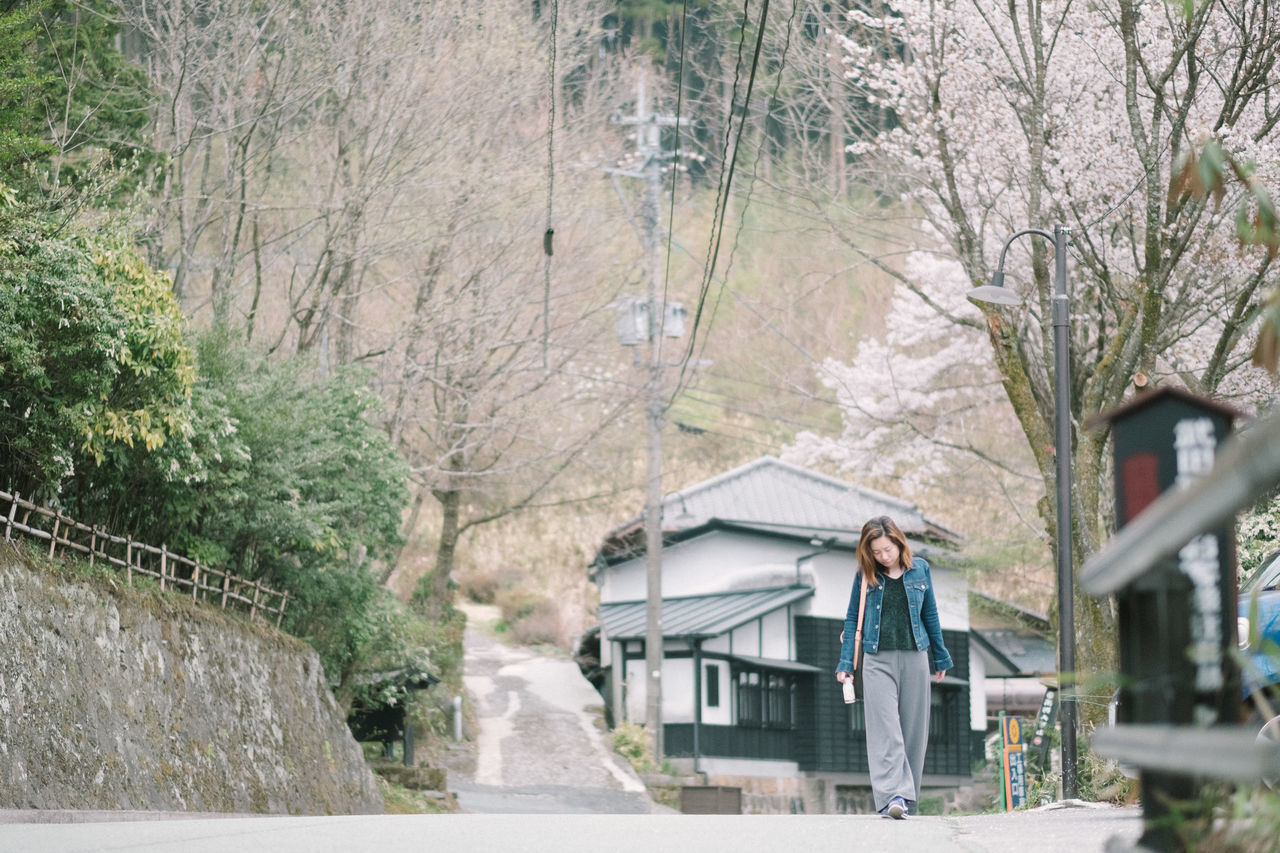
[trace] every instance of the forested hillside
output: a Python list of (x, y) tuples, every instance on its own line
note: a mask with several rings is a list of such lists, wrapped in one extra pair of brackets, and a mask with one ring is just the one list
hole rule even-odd
[[(1024, 240), (1009, 254), (1010, 281), (1027, 305), (980, 311), (964, 294), (987, 277), (1013, 231), (1060, 222), (1074, 229), (1072, 363), (1077, 562), (1094, 551), (1111, 523), (1105, 436), (1079, 426), (1139, 388), (1172, 381), (1255, 410), (1271, 403), (1271, 379), (1249, 364), (1258, 315), (1274, 279), (1274, 211), (1261, 187), (1275, 186), (1276, 22), (1254, 2), (1169, 8), (1118, 1), (1087, 9), (1046, 0), (993, 15), (905, 2), (845, 9), (813, 0), (775, 6), (586, 0), (152, 2), (0, 3), (0, 384), (5, 484), (91, 522), (181, 550), (292, 593), (286, 628), (316, 645), (341, 699), (350, 699), (358, 670), (394, 666), (456, 668), (457, 591), (498, 601), (522, 638), (566, 643), (592, 621), (586, 567), (603, 532), (640, 512), (646, 479), (646, 406), (660, 408), (666, 491), (770, 452), (911, 500), (967, 536), (975, 583), (1040, 610), (1049, 608), (1052, 519), (1051, 271), (1046, 246)], [(684, 332), (661, 340), (660, 371), (619, 340), (619, 306), (654, 293), (687, 309)], [(1080, 631), (1106, 668), (1110, 617), (1088, 609)], [(1265, 544), (1274, 523), (1251, 528)]]

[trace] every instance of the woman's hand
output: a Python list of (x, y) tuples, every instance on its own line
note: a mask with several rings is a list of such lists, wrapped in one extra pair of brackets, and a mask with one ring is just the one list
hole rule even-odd
[(939, 683), (942, 681), (946, 674), (945, 670), (937, 672), (934, 676), (934, 680)]
[(853, 680), (853, 674), (849, 672), (843, 671), (837, 671), (836, 676), (837, 680), (842, 683)]

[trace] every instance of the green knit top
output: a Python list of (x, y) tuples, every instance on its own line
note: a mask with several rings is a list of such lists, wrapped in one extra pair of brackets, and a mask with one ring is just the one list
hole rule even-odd
[(908, 606), (908, 602), (903, 577), (893, 579), (882, 573), (879, 578), (885, 586), (883, 597), (879, 649), (884, 650), (916, 650)]

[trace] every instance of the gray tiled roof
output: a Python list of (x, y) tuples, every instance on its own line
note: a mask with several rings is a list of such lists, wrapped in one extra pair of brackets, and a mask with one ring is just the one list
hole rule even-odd
[[(805, 586), (782, 587), (663, 599), (661, 626), (663, 635), (670, 637), (714, 637), (787, 605), (813, 595), (813, 588)], [(599, 618), (609, 639), (643, 639), (646, 633), (646, 601), (600, 603)]]
[(918, 534), (938, 525), (926, 517), (918, 507), (906, 501), (854, 485), (846, 481), (800, 467), (767, 455), (730, 471), (667, 496), (663, 506), (664, 529), (671, 530), (697, 526), (711, 519), (768, 524), (773, 526), (835, 531), (858, 531), (866, 520), (879, 515), (890, 515), (905, 532)]
[(1002, 659), (1014, 674), (1035, 675), (1057, 671), (1056, 645), (1054, 641), (1034, 631), (1014, 629), (997, 628), (993, 629), (976, 629), (972, 632)]

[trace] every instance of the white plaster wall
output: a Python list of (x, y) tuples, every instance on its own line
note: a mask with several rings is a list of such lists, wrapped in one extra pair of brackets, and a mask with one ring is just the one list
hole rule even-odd
[(762, 636), (761, 657), (788, 660), (793, 659), (791, 644), (791, 617), (789, 608), (782, 608), (766, 615), (762, 619)]
[(817, 617), (843, 619), (847, 612), (852, 586), (856, 572), (855, 556), (850, 552), (828, 552), (805, 561), (804, 565), (811, 573), (815, 594), (808, 604), (809, 608), (807, 614)]
[[(694, 720), (694, 697), (693, 664), (692, 658), (664, 659), (661, 670), (662, 718), (664, 723), (688, 723)], [(641, 659), (632, 659), (627, 662), (625, 693), (626, 720), (642, 723), (645, 721), (647, 682), (645, 675), (645, 661)]]
[(728, 634), (723, 634), (704, 641), (702, 648), (704, 652), (717, 652), (726, 654), (730, 654), (730, 642)]
[[(790, 585), (796, 581), (795, 558), (814, 549), (805, 542), (795, 543), (770, 537), (725, 531), (712, 531), (695, 539), (675, 544), (663, 549), (662, 592), (664, 597), (701, 595), (733, 590), (754, 589)], [(602, 570), (599, 575), (602, 602), (644, 600), (647, 591), (645, 558), (641, 557)]]
[(664, 723), (690, 723), (694, 721), (694, 696), (695, 692), (693, 658), (665, 659), (662, 669), (662, 718)]
[(968, 588), (967, 580), (962, 572), (931, 564), (930, 573), (933, 579), (935, 594), (938, 604), (940, 622), (943, 629), (968, 632), (969, 627)]
[(759, 620), (755, 620), (739, 627), (732, 632), (732, 653), (736, 655), (761, 656), (761, 637)]
[[(621, 663), (622, 659), (622, 643), (607, 642), (601, 645), (612, 649), (610, 666), (612, 670), (609, 682), (609, 707), (614, 711), (615, 721), (634, 720), (626, 703), (627, 696), (626, 681), (628, 674), (622, 671)], [(641, 713), (643, 717), (643, 707)]]
[(731, 686), (729, 661), (714, 659), (710, 660), (703, 658), (705, 683), (705, 666), (709, 664), (715, 666), (717, 670), (717, 679), (719, 686), (719, 707), (712, 707), (706, 704), (707, 696), (707, 691), (704, 685), (703, 698), (702, 719), (704, 723), (720, 725), (729, 725), (733, 723)]
[(645, 720), (646, 691), (645, 664), (644, 659), (633, 659), (628, 661), (626, 666), (625, 693), (625, 716), (628, 721), (644, 724)]

